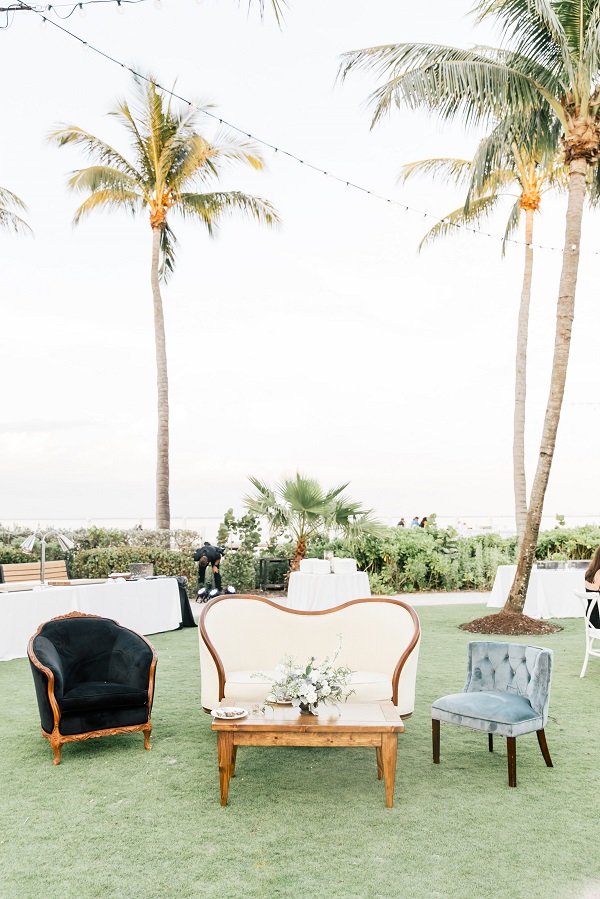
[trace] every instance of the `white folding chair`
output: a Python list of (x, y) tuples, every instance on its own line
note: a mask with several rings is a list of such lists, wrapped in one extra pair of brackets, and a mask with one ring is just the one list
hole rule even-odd
[[(590, 618), (595, 607), (600, 610), (599, 602), (600, 598), (600, 593), (583, 593), (576, 591), (574, 592), (583, 605), (584, 613), (586, 647), (584, 663), (581, 671), (580, 678), (584, 677), (586, 671), (588, 660), (590, 656), (600, 657), (600, 648), (594, 649), (594, 641), (600, 641), (600, 629), (593, 626), (590, 622)], [(592, 599), (588, 608), (586, 604)]]

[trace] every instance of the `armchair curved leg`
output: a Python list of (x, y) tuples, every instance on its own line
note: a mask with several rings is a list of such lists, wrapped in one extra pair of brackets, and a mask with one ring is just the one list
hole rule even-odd
[(538, 743), (547, 766), (549, 767), (553, 767), (553, 765), (549, 752), (546, 741), (544, 729), (541, 729), (536, 732)]
[(508, 772), (508, 777), (509, 787), (517, 787), (516, 778), (516, 737), (507, 737)]
[(586, 652), (583, 666), (580, 674), (580, 678), (583, 678), (585, 674), (588, 662), (589, 656), (589, 651), (590, 650), (586, 649)]
[(150, 737), (152, 730), (152, 725), (149, 721), (147, 727), (143, 727), (144, 743), (144, 750), (151, 750), (152, 748), (150, 741)]
[(54, 754), (53, 765), (59, 765), (61, 761), (62, 742), (59, 740), (50, 738), (50, 743)]
[(433, 757), (433, 761), (436, 765), (440, 763), (440, 721), (436, 719), (432, 719), (432, 737)]

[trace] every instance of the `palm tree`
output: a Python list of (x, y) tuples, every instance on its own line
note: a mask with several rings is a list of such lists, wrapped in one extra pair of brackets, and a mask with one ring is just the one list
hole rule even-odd
[[(534, 558), (544, 502), (555, 446), (567, 371), (579, 260), (583, 210), (589, 169), (597, 184), (600, 144), (600, 0), (481, 0), (475, 5), (479, 20), (493, 18), (503, 27), (503, 48), (478, 47), (468, 50), (441, 45), (403, 43), (364, 49), (345, 54), (341, 69), (342, 78), (355, 68), (373, 69), (385, 79), (372, 96), (375, 124), (395, 105), (436, 111), (443, 120), (461, 119), (467, 124), (512, 121), (514, 128), (534, 128), (535, 117), (559, 122), (569, 179), (562, 269), (559, 283), (553, 367), (541, 443), (515, 579), (505, 606), (507, 611), (522, 613)], [(490, 147), (486, 163), (489, 168), (507, 151), (500, 141), (496, 147)]]
[(23, 201), (12, 192), (4, 188), (0, 187), (0, 230), (11, 231), (15, 233), (32, 233), (29, 225), (18, 215), (16, 209), (20, 212), (26, 212), (27, 208)]
[(564, 190), (568, 181), (561, 153), (557, 152), (557, 136), (548, 142), (548, 148), (544, 150), (537, 139), (532, 147), (527, 147), (515, 136), (504, 157), (493, 171), (486, 172), (481, 163), (486, 154), (487, 143), (495, 141), (496, 136), (493, 132), (481, 145), (473, 160), (437, 158), (423, 160), (403, 166), (399, 180), (405, 181), (414, 176), (429, 174), (450, 183), (465, 184), (468, 190), (464, 205), (444, 216), (425, 236), (421, 242), (419, 249), (439, 238), (455, 233), (462, 227), (472, 227), (481, 223), (507, 198), (512, 199), (502, 244), (502, 256), (505, 252), (507, 241), (513, 238), (523, 214), (525, 221), (524, 271), (518, 317), (516, 352), (513, 442), (513, 476), (515, 511), (519, 545), (523, 537), (527, 516), (527, 499), (525, 461), (525, 429), (528, 326), (533, 270), (533, 234), (535, 213), (540, 209), (542, 195), (554, 189)]
[(287, 478), (273, 488), (253, 476), (248, 478), (256, 490), (254, 496), (245, 496), (244, 503), (252, 514), (268, 519), (272, 536), (290, 534), (297, 543), (290, 570), (298, 570), (300, 561), (305, 557), (307, 541), (318, 533), (336, 531), (351, 539), (367, 534), (378, 534), (382, 526), (371, 517), (373, 510), (366, 510), (342, 494), (349, 483), (343, 484), (326, 492), (316, 480), (297, 473), (295, 478)]
[(95, 210), (119, 208), (134, 214), (148, 210), (152, 234), (151, 281), (153, 298), (158, 397), (157, 467), (156, 472), (156, 527), (163, 530), (170, 528), (169, 481), (169, 413), (166, 344), (160, 280), (166, 280), (174, 270), (176, 238), (167, 220), (170, 210), (177, 211), (183, 218), (202, 222), (211, 237), (217, 232), (220, 221), (228, 215), (240, 213), (270, 226), (278, 222), (278, 215), (267, 201), (239, 192), (199, 192), (217, 178), (226, 163), (241, 161), (261, 170), (263, 162), (251, 144), (221, 134), (211, 143), (197, 131), (198, 110), (191, 107), (183, 111), (172, 109), (171, 100), (165, 100), (152, 75), (146, 79), (135, 76), (137, 109), (132, 109), (126, 100), (119, 102), (111, 113), (124, 127), (131, 142), (132, 156), (128, 159), (100, 138), (74, 125), (61, 127), (48, 138), (60, 147), (72, 144), (79, 146), (94, 164), (74, 172), (68, 182), (69, 189), (89, 195), (75, 212), (75, 224)]

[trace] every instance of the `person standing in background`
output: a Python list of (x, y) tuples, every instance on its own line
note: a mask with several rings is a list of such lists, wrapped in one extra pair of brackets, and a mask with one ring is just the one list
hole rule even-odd
[(222, 582), (219, 567), (224, 548), (211, 545), (207, 540), (203, 546), (194, 553), (193, 559), (199, 563), (199, 570), (198, 581), (199, 585), (204, 585), (206, 569), (210, 564), (213, 574), (215, 587), (220, 592), (222, 588)]
[(401, 527), (404, 528), (405, 526), (405, 521), (402, 517), (398, 523), (397, 527)]
[(422, 528), (426, 528), (428, 520), (427, 517), (423, 517), (423, 518), (421, 521), (419, 526)]
[[(589, 566), (588, 567), (585, 574), (585, 585), (586, 593), (596, 593), (596, 598), (600, 590), (600, 547), (598, 547)], [(600, 629), (600, 614), (597, 603), (595, 607), (592, 611), (590, 618), (590, 623), (592, 626)], [(594, 600), (593, 596), (588, 600), (587, 609), (589, 610), (590, 603)]]
[(418, 516), (415, 516), (412, 521), (410, 526), (411, 528), (415, 527), (419, 527), (420, 525)]

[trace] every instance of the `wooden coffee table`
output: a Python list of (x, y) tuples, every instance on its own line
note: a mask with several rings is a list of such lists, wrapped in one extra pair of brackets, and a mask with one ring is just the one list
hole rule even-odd
[(212, 728), (218, 735), (218, 759), (221, 799), (221, 805), (227, 805), (229, 782), (235, 773), (237, 746), (375, 747), (378, 778), (385, 781), (386, 807), (392, 808), (396, 765), (398, 734), (405, 730), (397, 709), (391, 701), (367, 703), (344, 703), (338, 708), (327, 706), (323, 707), (318, 716), (301, 715), (291, 706), (268, 707), (265, 713), (253, 710), (255, 703), (247, 700), (239, 701), (228, 699), (223, 705), (249, 708), (249, 715), (240, 719), (214, 719)]

